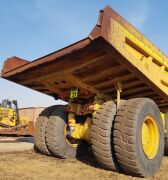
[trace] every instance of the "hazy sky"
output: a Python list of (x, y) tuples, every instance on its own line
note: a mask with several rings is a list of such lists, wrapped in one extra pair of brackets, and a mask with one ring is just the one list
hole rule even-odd
[[(130, 0), (58, 0), (0, 0), (0, 69), (2, 69), (3, 61), (14, 55), (24, 59), (32, 61), (33, 60), (68, 45), (85, 37), (90, 33), (97, 21), (98, 11), (106, 5), (108, 4), (137, 28), (155, 44), (167, 54), (168, 50), (168, 1), (164, 0), (160, 1), (156, 0), (142, 0), (140, 1)], [(19, 103), (20, 107), (35, 106), (48, 106), (51, 104), (57, 103), (54, 99), (48, 96), (10, 82), (0, 78), (0, 101), (4, 98), (17, 99)]]

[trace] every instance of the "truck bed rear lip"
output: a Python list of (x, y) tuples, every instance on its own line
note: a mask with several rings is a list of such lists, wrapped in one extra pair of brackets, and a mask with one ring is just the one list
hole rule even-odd
[(19, 73), (23, 72), (28, 69), (32, 69), (31, 68), (39, 66), (39, 65), (54, 61), (56, 59), (63, 56), (73, 52), (82, 48), (86, 46), (91, 43), (92, 40), (88, 37), (86, 38), (85, 38), (77, 42), (66, 47), (54, 52), (42, 57), (35, 60), (31, 62), (29, 62), (26, 64), (11, 70), (4, 73), (2, 73), (1, 77), (8, 77), (16, 74)]

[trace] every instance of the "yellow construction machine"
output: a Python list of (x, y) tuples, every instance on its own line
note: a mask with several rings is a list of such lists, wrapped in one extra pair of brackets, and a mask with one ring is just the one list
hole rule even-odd
[(19, 124), (19, 120), (18, 105), (16, 100), (10, 101), (8, 99), (4, 99), (2, 102), (1, 104), (0, 102), (0, 126), (5, 127), (14, 127), (18, 125)]
[[(33, 135), (33, 120), (35, 119), (30, 119), (30, 117), (29, 116), (30, 115), (34, 112), (34, 108), (30, 108), (29, 107), (30, 111), (29, 115), (26, 113), (26, 109), (24, 110), (23, 108), (19, 110), (17, 100), (13, 100), (11, 101), (7, 99), (4, 99), (0, 105), (0, 135)], [(19, 112), (23, 112), (21, 114), (21, 116)], [(31, 114), (31, 110), (33, 111)]]

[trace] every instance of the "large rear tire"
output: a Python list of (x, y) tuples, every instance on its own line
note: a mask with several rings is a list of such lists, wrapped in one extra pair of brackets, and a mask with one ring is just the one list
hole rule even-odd
[(93, 119), (93, 122), (91, 128), (91, 140), (93, 152), (96, 159), (101, 166), (106, 169), (110, 170), (117, 171), (118, 168), (116, 158), (114, 153), (113, 138), (113, 124), (114, 118), (116, 114), (116, 103), (112, 101), (108, 101), (104, 103), (103, 103), (101, 107), (96, 113), (96, 114)]
[(55, 110), (49, 120), (46, 131), (46, 138), (47, 146), (49, 150), (50, 153), (56, 157), (65, 159), (68, 158), (74, 158), (79, 157), (85, 154), (85, 153), (88, 149), (88, 143), (84, 141), (80, 141), (78, 144), (74, 145), (69, 142), (68, 141), (66, 137), (66, 133), (65, 133), (67, 125), (68, 115), (68, 113), (64, 111), (66, 106), (61, 106)]
[(42, 111), (36, 120), (35, 125), (34, 137), (35, 143), (34, 147), (36, 152), (39, 152), (46, 155), (51, 155), (49, 151), (48, 150), (46, 143), (46, 129), (49, 118), (49, 117), (52, 113), (58, 106), (57, 104), (56, 106), (52, 106), (47, 108)]
[(122, 105), (118, 111), (115, 119), (114, 128), (114, 147), (116, 156), (119, 164), (125, 173), (136, 176), (145, 177), (153, 176), (160, 167), (161, 161), (163, 156), (164, 148), (164, 133), (161, 119), (159, 110), (156, 104), (151, 100), (147, 98), (139, 98), (133, 99), (127, 101)]

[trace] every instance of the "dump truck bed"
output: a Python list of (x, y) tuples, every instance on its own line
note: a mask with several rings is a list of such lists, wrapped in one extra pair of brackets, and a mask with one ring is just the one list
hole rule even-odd
[(163, 111), (167, 109), (168, 105), (168, 64), (167, 57), (155, 46), (140, 33), (124, 19), (108, 6), (100, 11), (98, 22), (88, 37), (67, 47), (35, 60), (31, 62), (15, 57), (10, 58), (5, 61), (1, 76), (6, 79), (35, 90), (64, 100), (68, 100), (70, 91), (70, 89), (76, 87), (80, 89), (79, 94), (80, 98), (87, 98), (92, 95), (98, 93), (102, 93), (112, 98), (116, 99), (116, 91), (115, 84), (119, 81), (122, 85), (122, 91), (121, 98), (126, 99), (141, 97), (149, 97), (155, 101)]

